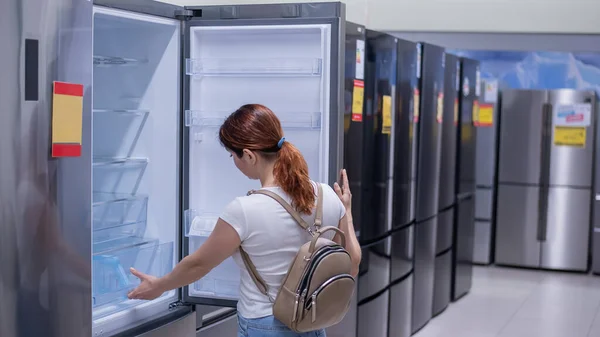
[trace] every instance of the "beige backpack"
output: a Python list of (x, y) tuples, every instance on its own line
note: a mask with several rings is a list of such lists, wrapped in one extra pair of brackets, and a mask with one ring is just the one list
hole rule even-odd
[[(336, 227), (321, 227), (323, 215), (323, 192), (321, 184), (317, 182), (318, 188), (317, 205), (315, 221), (313, 226), (309, 226), (291, 206), (277, 194), (266, 190), (251, 191), (247, 194), (262, 194), (270, 197), (280, 203), (300, 226), (311, 234), (312, 240), (301, 246), (289, 269), (275, 300), (269, 296), (267, 284), (257, 271), (248, 254), (240, 246), (240, 253), (248, 271), (259, 290), (274, 303), (273, 309), (274, 317), (296, 332), (301, 333), (327, 328), (340, 322), (348, 310), (355, 286), (355, 280), (351, 274), (352, 263), (349, 253), (344, 249), (345, 243), (345, 234)], [(342, 246), (321, 236), (328, 231), (335, 231), (340, 235)]]

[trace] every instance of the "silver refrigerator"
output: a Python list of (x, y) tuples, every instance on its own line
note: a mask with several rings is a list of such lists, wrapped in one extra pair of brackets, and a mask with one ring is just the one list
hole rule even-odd
[(493, 248), (494, 232), (493, 215), (496, 191), (496, 171), (498, 116), (498, 80), (481, 80), (481, 95), (479, 99), (479, 119), (476, 128), (476, 185), (473, 260), (474, 264), (490, 265), (493, 261)]
[(594, 153), (595, 145), (595, 116), (596, 94), (592, 91), (561, 90), (502, 90), (501, 102), (496, 224), (496, 264), (557, 270), (588, 271), (588, 261), (591, 226), (591, 215)]
[[(340, 3), (181, 7), (143, 0), (52, 1), (8, 0), (0, 2), (0, 38), (6, 51), (0, 55), (4, 69), (0, 82), (0, 207), (0, 250), (2, 258), (0, 284), (0, 336), (109, 336), (232, 336), (238, 330), (234, 307), (238, 298), (239, 269), (231, 257), (190, 287), (166, 293), (154, 301), (131, 301), (125, 295), (139, 283), (128, 271), (130, 267), (157, 276), (166, 275), (181, 258), (201, 245), (211, 232), (225, 203), (258, 186), (238, 172), (218, 140), (217, 131), (224, 118), (242, 104), (257, 102), (270, 106), (280, 117), (287, 138), (300, 148), (307, 161), (312, 179), (332, 184), (336, 180), (343, 158), (343, 75), (345, 7)], [(52, 110), (53, 81), (69, 82), (82, 91), (65, 94), (83, 98), (81, 120), (58, 120)], [(57, 158), (49, 154), (60, 139), (50, 138), (58, 125), (80, 134), (79, 143), (67, 144), (69, 157)]]

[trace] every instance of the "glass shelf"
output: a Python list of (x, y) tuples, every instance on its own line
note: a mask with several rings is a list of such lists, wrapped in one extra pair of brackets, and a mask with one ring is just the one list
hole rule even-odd
[(186, 73), (189, 75), (214, 76), (320, 76), (322, 72), (322, 59), (318, 58), (205, 58), (203, 59), (186, 59)]
[(219, 216), (213, 213), (208, 213), (197, 211), (198, 210), (189, 209), (184, 212), (184, 218), (186, 229), (185, 233), (187, 237), (208, 237), (214, 229)]
[(120, 57), (110, 56), (94, 55), (94, 59), (93, 61), (94, 65), (99, 66), (132, 66), (144, 64), (148, 63), (148, 59), (139, 59)]
[(147, 110), (124, 109), (123, 109), (93, 109), (93, 113), (98, 114), (116, 114), (123, 115), (140, 116), (144, 116), (149, 114), (149, 111)]
[[(125, 248), (138, 246), (158, 241), (157, 239), (147, 238), (140, 236), (129, 236), (123, 235), (121, 236), (115, 236), (111, 237), (105, 236), (103, 241), (93, 238), (93, 248), (92, 250), (94, 255), (110, 253)], [(95, 233), (91, 234), (94, 238)]]
[(115, 166), (131, 168), (137, 168), (141, 166), (146, 166), (149, 162), (147, 158), (133, 158), (129, 157), (121, 158), (113, 158), (97, 157), (93, 159), (93, 167), (106, 167)]
[(93, 231), (99, 231), (134, 224), (145, 223), (147, 215), (148, 196), (142, 196), (114, 193), (105, 193), (97, 192), (93, 194)]
[(158, 277), (164, 276), (172, 270), (174, 260), (173, 255), (174, 250), (172, 242), (160, 244), (155, 240), (113, 251), (109, 253), (95, 254), (93, 258), (93, 275), (92, 290), (94, 313), (94, 319), (106, 316), (137, 304), (139, 301), (127, 300), (127, 294), (141, 282), (129, 272), (132, 267), (141, 272)]
[[(321, 112), (287, 112), (278, 114), (283, 128), (288, 129), (321, 129)], [(220, 127), (226, 118), (232, 112), (211, 112), (213, 113), (197, 110), (185, 110), (185, 125), (188, 127)]]

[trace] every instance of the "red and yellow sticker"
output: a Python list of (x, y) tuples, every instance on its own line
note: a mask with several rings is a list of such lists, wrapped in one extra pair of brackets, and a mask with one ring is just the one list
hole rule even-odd
[(353, 96), (352, 107), (352, 122), (363, 122), (363, 114), (364, 92), (364, 81), (360, 80), (354, 80)]
[(83, 85), (54, 81), (53, 86), (52, 127), (52, 157), (81, 157), (82, 131), (83, 89)]
[(419, 120), (420, 108), (420, 94), (419, 89), (415, 88), (413, 94), (413, 109), (414, 107), (413, 114), (413, 122), (418, 124)]

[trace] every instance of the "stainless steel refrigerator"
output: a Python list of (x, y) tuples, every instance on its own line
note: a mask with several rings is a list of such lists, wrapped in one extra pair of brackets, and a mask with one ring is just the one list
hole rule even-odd
[(361, 234), (362, 260), (359, 273), (358, 292), (358, 336), (388, 337), (389, 298), (389, 290), (391, 259), (391, 245), (390, 230), (392, 226), (393, 162), (394, 109), (396, 73), (396, 39), (388, 34), (367, 30), (365, 97), (364, 134), (364, 158), (365, 190), (362, 215)]
[(435, 261), (434, 286), (433, 309), (433, 315), (437, 315), (446, 309), (451, 300), (452, 268), (452, 254), (454, 227), (454, 221), (456, 190), (457, 141), (459, 118), (460, 66), (460, 60), (456, 55), (446, 54), (446, 67), (445, 67), (443, 108), (441, 162), (440, 166), (439, 207)]
[(394, 105), (394, 159), (393, 169), (394, 173), (392, 218), (391, 249), (390, 298), (388, 332), (388, 337), (407, 337), (411, 335), (411, 320), (412, 312), (414, 248), (415, 202), (415, 193), (416, 187), (418, 134), (415, 121), (415, 91), (417, 87), (417, 44), (412, 42), (398, 39), (396, 43), (397, 47), (397, 69)]
[(593, 163), (595, 148), (596, 94), (592, 91), (561, 90), (502, 90), (501, 101), (496, 224), (496, 264), (558, 270), (587, 271), (591, 228), (591, 216), (593, 172)]
[[(332, 184), (336, 180), (343, 161), (343, 58), (344, 7), (342, 3), (181, 7), (141, 0), (55, 1), (48, 2), (7, 0), (0, 3), (4, 72), (2, 77), (0, 131), (0, 214), (2, 230), (2, 290), (0, 336), (89, 336), (219, 336), (236, 332), (235, 310), (224, 308), (234, 306), (238, 297), (239, 270), (231, 258), (189, 287), (166, 293), (156, 300), (147, 302), (127, 300), (126, 293), (138, 283), (127, 271), (131, 267), (158, 277), (170, 271), (178, 260), (201, 245), (210, 233), (219, 214), (228, 201), (258, 186), (237, 171), (215, 135), (225, 117), (244, 103), (259, 102), (272, 108), (280, 116), (287, 138), (300, 148), (308, 163), (312, 179)], [(54, 120), (51, 112), (53, 80), (81, 84), (72, 96), (83, 95), (81, 120)], [(67, 144), (72, 157), (56, 158), (49, 154), (60, 137), (50, 138), (58, 125), (81, 135), (80, 144)]]
[(454, 217), (454, 233), (452, 251), (452, 297), (454, 301), (467, 294), (472, 287), (474, 233), (475, 219), (476, 139), (475, 127), (479, 122), (480, 111), (479, 107), (480, 87), (480, 66), (478, 61), (465, 58), (461, 58), (460, 87), (459, 102), (456, 171), (456, 203)]
[(496, 192), (496, 171), (498, 116), (498, 80), (481, 80), (481, 94), (479, 98), (479, 118), (476, 130), (476, 187), (475, 210), (475, 220), (473, 262), (477, 264), (488, 265), (493, 263), (494, 226), (493, 217)]
[(441, 157), (442, 124), (443, 108), (445, 53), (444, 48), (429, 44), (423, 43), (419, 44), (417, 65), (418, 89), (415, 94), (419, 97), (419, 115), (414, 119), (419, 130), (418, 148), (417, 175), (414, 246), (414, 276), (412, 322), (412, 329), (413, 333), (420, 329), (431, 319), (433, 310), (434, 277), (438, 212), (439, 177)]

